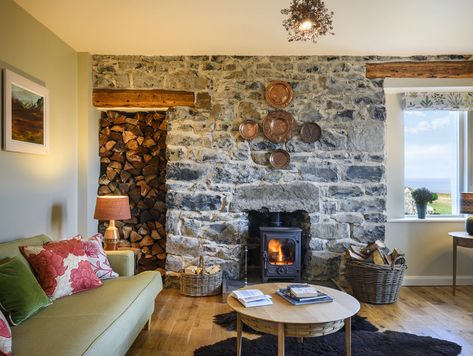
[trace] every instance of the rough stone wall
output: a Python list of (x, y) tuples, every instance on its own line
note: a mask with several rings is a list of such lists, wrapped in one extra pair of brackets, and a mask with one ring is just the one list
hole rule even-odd
[[(93, 74), (96, 88), (152, 88), (195, 91), (197, 98), (196, 108), (177, 108), (169, 114), (167, 145), (168, 166), (167, 175), (167, 271), (176, 271), (195, 261), (203, 253), (209, 262), (215, 261), (222, 264), (227, 274), (235, 278), (240, 273), (241, 245), (246, 237), (249, 210), (289, 211), (302, 210), (309, 214), (311, 226), (309, 247), (304, 265), (306, 278), (330, 278), (338, 273), (340, 254), (350, 242), (363, 242), (384, 238), (386, 188), (385, 183), (385, 112), (382, 80), (370, 80), (365, 77), (365, 62), (401, 60), (463, 60), (462, 56), (417, 57), (412, 58), (372, 57), (241, 57), (219, 56), (177, 57), (94, 56)], [(294, 99), (286, 110), (292, 113), (298, 123), (317, 122), (322, 128), (321, 140), (313, 144), (304, 143), (297, 137), (285, 144), (272, 144), (261, 136), (248, 143), (238, 135), (238, 124), (246, 118), (260, 122), (271, 109), (264, 99), (264, 87), (270, 80), (288, 80), (294, 91)], [(290, 152), (291, 164), (286, 170), (273, 170), (267, 163), (268, 154), (275, 148), (284, 148)]]

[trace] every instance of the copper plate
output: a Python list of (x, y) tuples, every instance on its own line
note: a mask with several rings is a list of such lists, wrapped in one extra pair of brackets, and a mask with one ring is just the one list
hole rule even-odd
[(246, 140), (251, 140), (253, 139), (258, 135), (259, 131), (259, 126), (255, 121), (251, 120), (245, 120), (240, 124), (239, 129), (240, 135)]
[(313, 143), (317, 141), (320, 138), (321, 134), (321, 129), (319, 125), (315, 123), (304, 123), (301, 128), (300, 131), (301, 140), (307, 143)]
[(284, 143), (291, 139), (293, 134), (294, 123), (294, 119), (292, 115), (285, 111), (280, 110), (271, 112), (264, 118), (263, 123), (263, 132), (265, 136), (269, 140), (274, 143)]
[(277, 149), (271, 153), (270, 158), (269, 156), (269, 161), (272, 167), (277, 169), (281, 169), (285, 168), (289, 165), (290, 161), (290, 157), (289, 153), (285, 150), (281, 149)]
[(292, 100), (293, 96), (293, 92), (290, 84), (284, 81), (277, 80), (275, 81), (271, 81), (267, 86), (265, 92), (265, 97), (268, 104), (276, 108), (284, 108), (289, 105)]

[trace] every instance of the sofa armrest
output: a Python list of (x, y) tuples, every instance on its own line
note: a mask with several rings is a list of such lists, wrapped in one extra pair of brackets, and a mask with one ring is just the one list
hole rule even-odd
[(110, 263), (112, 269), (116, 272), (121, 276), (133, 276), (135, 272), (135, 256), (133, 251), (125, 250), (107, 250), (106, 253)]

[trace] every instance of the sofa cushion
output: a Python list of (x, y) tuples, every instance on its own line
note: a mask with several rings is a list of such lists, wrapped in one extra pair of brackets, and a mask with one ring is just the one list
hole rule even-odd
[[(102, 246), (102, 242), (103, 238), (102, 234), (99, 233), (94, 235), (87, 239), (81, 239), (84, 245), (84, 249), (90, 263), (97, 277), (102, 280), (119, 277), (118, 273), (114, 272), (110, 264), (107, 256)], [(80, 234), (78, 238), (81, 238)]]
[[(99, 355), (107, 355), (124, 354), (137, 335), (130, 335), (130, 329), (140, 330), (144, 324), (142, 317), (148, 318), (154, 307), (154, 299), (162, 288), (161, 276), (158, 272), (148, 271), (135, 276), (112, 279), (104, 281), (103, 287), (94, 289), (57, 300), (49, 307), (13, 329), (13, 339), (22, 341), (12, 346), (15, 356), (28, 355), (80, 355), (84, 354)], [(123, 345), (123, 349), (118, 348)]]
[(12, 347), (12, 337), (10, 328), (8, 323), (5, 317), (0, 310), (0, 355), (10, 356), (11, 355)]
[(92, 288), (100, 287), (102, 283), (95, 274), (84, 250), (84, 246), (82, 241), (75, 239), (61, 241), (48, 243), (42, 246), (22, 246), (19, 248), (33, 268), (40, 284), (48, 296), (55, 299), (74, 294)]
[(42, 308), (51, 303), (46, 295), (30, 270), (20, 261), (18, 257), (15, 257), (0, 265), (0, 307), (5, 314), (12, 325), (17, 325), (28, 318)]
[(3, 243), (0, 243), (0, 260), (7, 258), (12, 258), (16, 256), (25, 264), (26, 267), (32, 271), (31, 267), (18, 248), (23, 245), (34, 246), (42, 246), (44, 243), (52, 241), (49, 237), (45, 235), (39, 235), (29, 238), (21, 239)]

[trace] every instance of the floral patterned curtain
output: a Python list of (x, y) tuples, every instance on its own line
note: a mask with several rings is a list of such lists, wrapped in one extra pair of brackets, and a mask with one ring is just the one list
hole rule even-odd
[(433, 110), (465, 111), (473, 110), (473, 92), (409, 92), (402, 95), (402, 106), (404, 110), (412, 111)]

